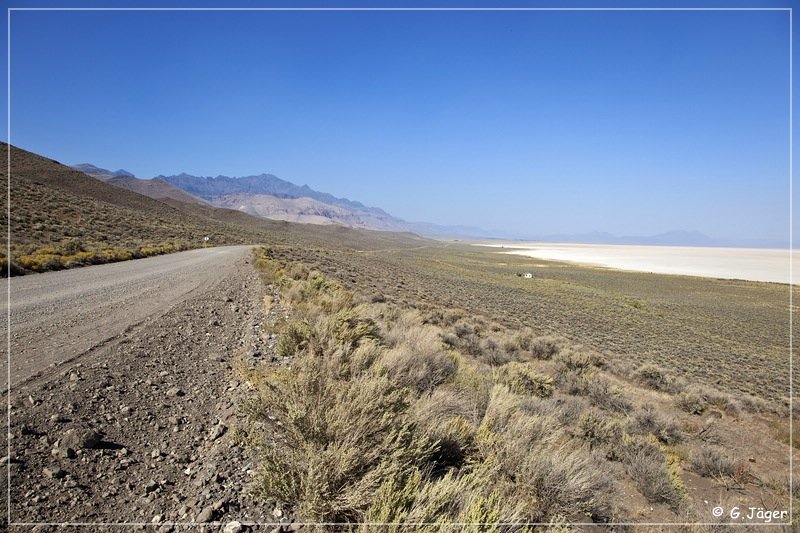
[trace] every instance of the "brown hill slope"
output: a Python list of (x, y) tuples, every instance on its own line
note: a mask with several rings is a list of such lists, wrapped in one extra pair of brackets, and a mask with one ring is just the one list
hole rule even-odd
[[(233, 210), (216, 208), (204, 203), (188, 203), (169, 198), (160, 201), (126, 189), (113, 186), (49, 159), (11, 146), (11, 174), (9, 183), (7, 168), (3, 164), (0, 173), (3, 181), (10, 184), (10, 220), (2, 219), (0, 264), (4, 276), (9, 222), (11, 226), (10, 243), (12, 274), (51, 270), (134, 258), (203, 246), (207, 235), (212, 245), (272, 243), (289, 246), (332, 246), (360, 250), (378, 249), (383, 247), (402, 248), (418, 246), (424, 239), (408, 234), (393, 234), (354, 230), (337, 227), (326, 228), (266, 220)], [(0, 202), (6, 206), (8, 190), (3, 186), (0, 190)], [(7, 158), (9, 146), (3, 142), (0, 146), (0, 157)]]
[[(244, 244), (267, 241), (266, 225), (250, 227), (226, 223), (185, 212), (175, 207), (131, 191), (112, 186), (48, 159), (12, 146), (10, 189), (11, 258), (14, 272), (40, 271), (133, 258), (202, 246), (207, 235), (213, 244)], [(4, 187), (0, 196), (4, 204), (9, 196)], [(7, 180), (7, 168), (3, 166), (0, 175)], [(2, 240), (7, 241), (7, 228), (4, 224)], [(8, 145), (2, 144), (3, 157), (7, 154)]]
[(106, 183), (128, 190), (159, 200), (169, 198), (183, 202), (190, 203), (205, 203), (204, 201), (158, 178), (146, 180), (130, 176), (118, 176), (107, 180)]

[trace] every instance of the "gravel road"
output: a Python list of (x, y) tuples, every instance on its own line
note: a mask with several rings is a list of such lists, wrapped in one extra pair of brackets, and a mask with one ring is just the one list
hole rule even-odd
[[(162, 314), (195, 292), (212, 286), (220, 280), (233, 261), (249, 253), (249, 246), (207, 248), (137, 260), (13, 278), (11, 282), (11, 341), (10, 345), (11, 387), (47, 372), (57, 365), (76, 359), (145, 319)], [(0, 296), (2, 321), (7, 320), (9, 286), (3, 281)]]
[(153, 258), (12, 280), (12, 360), (15, 379), (11, 386), (8, 437), (0, 443), (9, 454), (0, 461), (0, 479), (8, 480), (8, 502), (0, 505), (0, 523), (10, 523), (10, 531), (57, 531), (57, 524), (71, 524), (70, 531), (98, 531), (102, 523), (119, 525), (108, 530), (146, 529), (163, 533), (174, 531), (289, 531), (296, 518), (283, 502), (256, 500), (250, 491), (257, 468), (255, 460), (235, 435), (244, 424), (239, 404), (253, 392), (238, 370), (239, 365), (281, 364), (274, 355), (277, 336), (263, 332), (265, 287), (250, 262), (249, 246), (199, 250)]

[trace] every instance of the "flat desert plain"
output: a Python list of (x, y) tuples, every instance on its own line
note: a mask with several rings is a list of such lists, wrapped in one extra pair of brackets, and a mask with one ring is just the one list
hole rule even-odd
[(479, 245), (500, 248), (505, 253), (527, 256), (547, 260), (569, 262), (624, 270), (728, 279), (736, 279), (766, 282), (790, 283), (790, 262), (793, 269), (792, 281), (800, 280), (800, 264), (798, 252), (785, 249), (772, 249), (670, 246), (618, 245), (556, 243), (483, 243)]

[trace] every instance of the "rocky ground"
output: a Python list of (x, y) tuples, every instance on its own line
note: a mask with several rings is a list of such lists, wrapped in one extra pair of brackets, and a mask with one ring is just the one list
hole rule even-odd
[(58, 524), (83, 524), (86, 531), (118, 527), (172, 531), (286, 531), (300, 528), (282, 502), (254, 501), (248, 490), (254, 475), (254, 459), (236, 442), (239, 400), (248, 389), (236, 369), (238, 363), (271, 362), (275, 339), (263, 332), (265, 289), (248, 259), (241, 259), (221, 281), (172, 308), (166, 314), (146, 320), (101, 347), (46, 377), (12, 390), (9, 434), (10, 454), (2, 460), (1, 475), (10, 479), (9, 510), (3, 504), (0, 515), (13, 531), (48, 531), (58, 529)]

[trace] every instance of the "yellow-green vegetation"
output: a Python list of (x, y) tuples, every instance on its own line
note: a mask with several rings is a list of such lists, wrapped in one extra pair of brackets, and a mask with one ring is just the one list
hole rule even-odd
[[(331, 524), (353, 524), (353, 529), (370, 530), (379, 522), (384, 530), (436, 530), (466, 523), (476, 530), (531, 531), (544, 524), (635, 522), (628, 500), (631, 493), (673, 515), (675, 521), (703, 521), (681, 478), (685, 469), (723, 481), (738, 475), (719, 459), (706, 440), (710, 425), (688, 432), (696, 410), (683, 408), (670, 373), (648, 364), (626, 372), (614, 373), (603, 355), (556, 336), (536, 337), (529, 329), (513, 330), (490, 320), (445, 307), (417, 308), (352, 291), (307, 265), (277, 262), (262, 248), (255, 260), (267, 285), (274, 290), (268, 303), (281, 306), (281, 319), (267, 326), (279, 334), (278, 352), (283, 362), (275, 367), (245, 370), (256, 391), (244, 407), (251, 424), (244, 432), (261, 461), (255, 493), (262, 498), (289, 502), (307, 522), (328, 524), (321, 529), (335, 529)], [(704, 405), (721, 405), (715, 395), (736, 401), (716, 391), (699, 398)], [(663, 407), (650, 402), (666, 393), (676, 398)]]
[[(39, 272), (121, 261), (158, 255), (191, 248), (189, 243), (181, 243), (163, 242), (153, 245), (148, 245), (130, 248), (119, 247), (87, 246), (76, 240), (67, 240), (62, 245), (38, 247), (32, 244), (15, 246), (14, 273), (19, 273), (19, 269)], [(7, 264), (5, 254), (0, 254), (0, 268), (6, 269)]]

